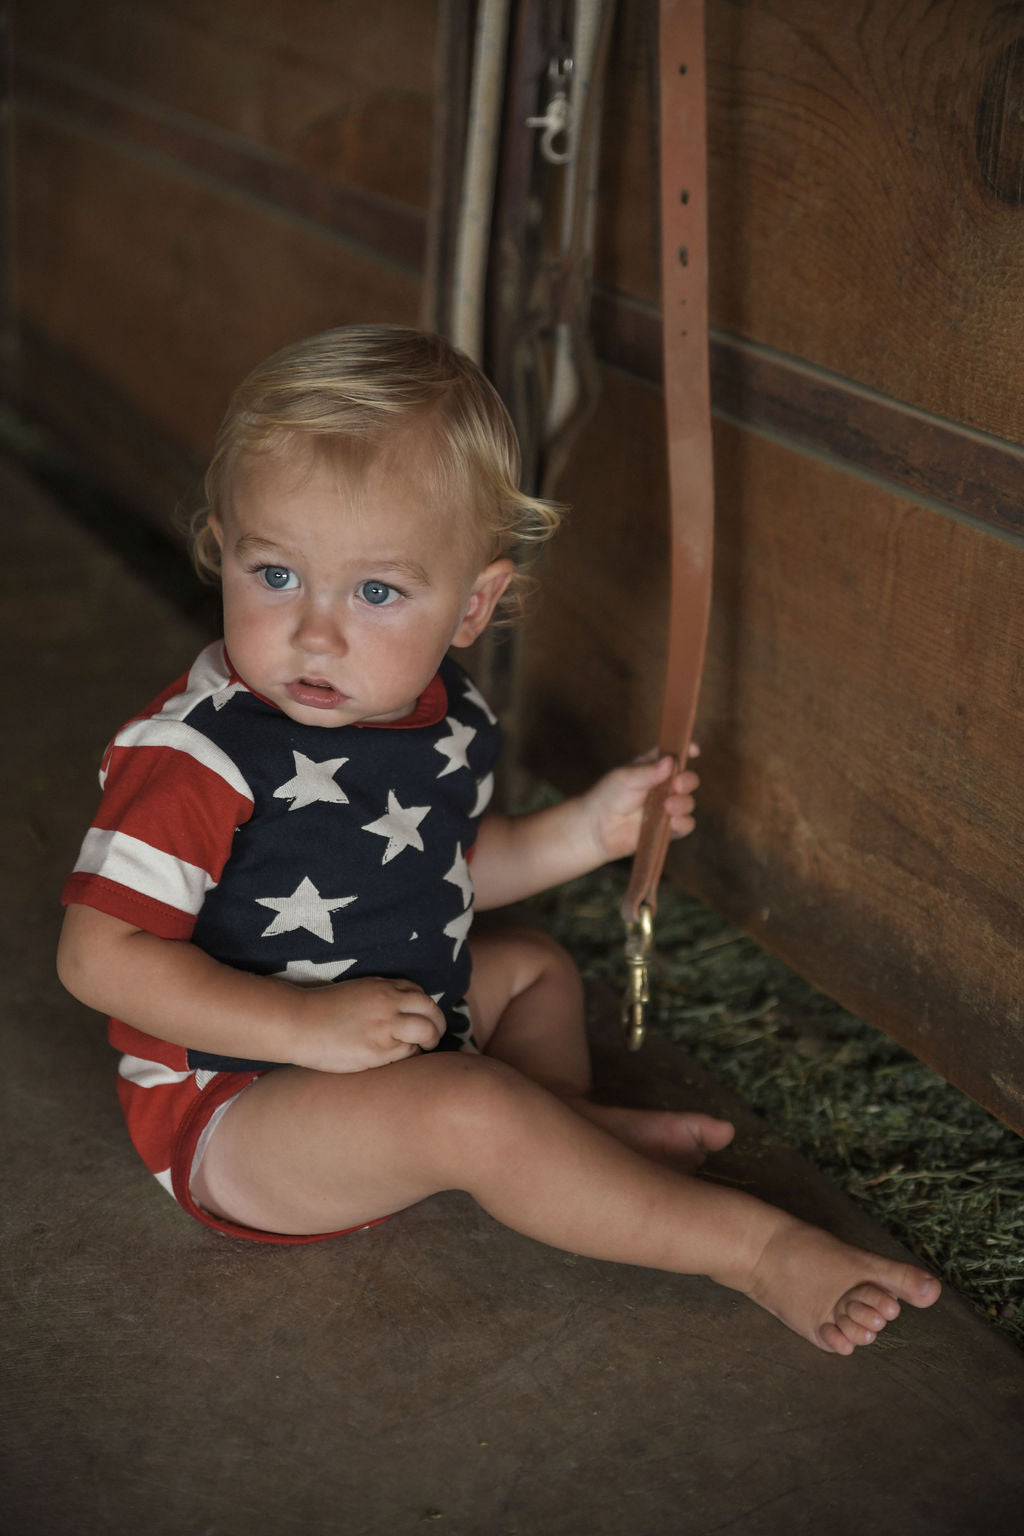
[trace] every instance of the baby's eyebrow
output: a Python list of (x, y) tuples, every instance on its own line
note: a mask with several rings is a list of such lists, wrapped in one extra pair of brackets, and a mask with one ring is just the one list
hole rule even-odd
[(367, 564), (373, 571), (382, 575), (393, 574), (407, 579), (421, 585), (429, 585), (429, 577), (424, 567), (417, 562), (398, 556), (386, 556), (371, 558)]
[(236, 542), (236, 551), (241, 554), (277, 554), (282, 552), (281, 547), (272, 541), (254, 534), (243, 534)]

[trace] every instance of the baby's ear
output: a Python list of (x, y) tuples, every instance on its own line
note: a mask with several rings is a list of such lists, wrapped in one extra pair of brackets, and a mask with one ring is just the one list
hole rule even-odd
[(471, 595), (463, 618), (451, 642), (452, 646), (463, 647), (471, 645), (488, 625), (496, 606), (514, 574), (515, 566), (509, 558), (500, 558), (487, 565), (474, 582)]

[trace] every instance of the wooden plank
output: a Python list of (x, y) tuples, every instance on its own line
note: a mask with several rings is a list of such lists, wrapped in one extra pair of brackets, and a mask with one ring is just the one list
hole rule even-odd
[(104, 86), (127, 96), (138, 107), (179, 126), (210, 129), (273, 153), (312, 175), (427, 210), (429, 195), (436, 0), (379, 0), (372, 6), (353, 0), (220, 0), (213, 7), (200, 0), (92, 0), (84, 7), (76, 0), (16, 0), (18, 46), (70, 82), (102, 95)]
[(370, 247), (388, 259), (419, 269), (424, 263), (426, 219), (422, 211), (375, 192), (340, 185), (336, 176), (309, 170), (259, 146), (212, 132), (206, 124), (157, 111), (133, 97), (68, 78), (23, 50), (16, 55), (16, 87), (22, 113), (90, 137), (103, 136), (137, 152), (153, 152), (171, 162), (276, 209), (320, 225), (333, 234)]
[[(717, 568), (708, 665), (697, 726), (704, 756), (699, 832), (673, 862), (674, 872), (831, 995), (885, 1029), (1012, 1126), (1024, 1132), (1024, 909), (1024, 813), (1019, 794), (1019, 766), (1024, 752), (1024, 551), (779, 445), (716, 423)], [(524, 648), (527, 752), (532, 765), (567, 787), (651, 744), (656, 720), (665, 629), (664, 474), (656, 392), (608, 373), (601, 408), (587, 430), (560, 491), (577, 509), (551, 552)]]
[[(1024, 451), (1019, 446), (930, 415), (810, 365), (714, 330), (710, 342), (712, 401), (716, 413), (782, 437), (890, 482), (893, 488), (929, 500), (1008, 533), (1024, 535)], [(592, 317), (601, 358), (655, 384), (661, 381), (661, 322), (656, 307), (600, 291), (595, 296)]]
[(25, 115), (20, 125), (18, 203), (22, 308), (26, 321), (95, 374), (185, 455), (204, 462), (229, 392), (254, 363), (280, 345), (328, 325), (375, 317), (415, 324), (420, 300), (419, 278), (300, 222), (277, 216), (195, 178)]
[[(98, 371), (101, 359), (82, 362), (64, 348), (59, 337), (49, 337), (32, 324), (22, 324), (19, 336), (18, 410), (43, 424), (59, 445), (70, 454), (104, 504), (117, 507), (120, 522), (140, 517), (183, 546), (186, 538), (187, 514), (196, 506), (204, 465), (194, 452), (188, 452), (139, 412), (133, 398), (110, 385)], [(120, 535), (120, 523), (114, 529), (114, 542)]]
[[(1017, 443), (1024, 441), (1024, 395), (1007, 385), (1019, 368), (1019, 304), (1013, 274), (1024, 268), (1024, 222), (1009, 190), (1024, 167), (1024, 140), (1019, 132), (1024, 76), (1017, 53), (1020, 13), (993, 0), (953, 0), (941, 6), (885, 0), (762, 0), (740, 5), (714, 0), (708, 6), (711, 307), (715, 326), (859, 382), (920, 409)], [(637, 0), (621, 6), (603, 143), (602, 199), (609, 216), (599, 220), (596, 276), (604, 289), (656, 302), (649, 119), (651, 84)]]

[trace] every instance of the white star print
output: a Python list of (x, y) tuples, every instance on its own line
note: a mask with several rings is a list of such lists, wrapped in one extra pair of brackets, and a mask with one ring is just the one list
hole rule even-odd
[(334, 776), (342, 765), (349, 761), (347, 756), (316, 762), (293, 748), (295, 775), (274, 791), (274, 798), (291, 799), (290, 811), (294, 811), (318, 802), (348, 804), (348, 797), (336, 782)]
[(453, 939), (454, 943), (453, 954), (453, 960), (457, 958), (462, 946), (468, 935), (473, 919), (473, 913), (472, 908), (467, 908), (464, 912), (446, 925), (443, 931), (445, 935)]
[(333, 938), (331, 913), (348, 905), (357, 899), (354, 895), (337, 898), (323, 898), (308, 877), (304, 877), (291, 896), (256, 898), (257, 903), (276, 911), (278, 915), (263, 932), (262, 937), (270, 937), (297, 930), (301, 928), (328, 942)]
[(447, 765), (438, 773), (437, 778), (443, 777), (462, 768), (468, 768), (467, 748), (477, 733), (474, 727), (460, 723), (451, 717), (447, 717), (445, 722), (450, 728), (451, 734), (435, 743), (434, 750), (448, 758)]
[(335, 981), (356, 962), (354, 958), (317, 963), (311, 960), (300, 959), (289, 961), (284, 971), (273, 974), (277, 977), (299, 986), (320, 986), (329, 984)]
[(457, 887), (462, 895), (464, 908), (470, 904), (473, 896), (473, 885), (467, 861), (464, 855), (460, 844), (457, 844), (455, 858), (449, 870), (443, 878)]
[(471, 680), (467, 679), (464, 694), (465, 698), (475, 705), (481, 710), (492, 725), (497, 723), (497, 719), (484, 698), (479, 692)]
[(494, 788), (494, 774), (488, 774), (478, 782), (476, 803), (470, 813), (471, 817), (477, 817), (481, 815), (488, 805), (492, 797)]
[(423, 851), (425, 845), (417, 829), (431, 807), (402, 807), (393, 790), (388, 791), (388, 812), (376, 821), (365, 825), (361, 829), (389, 839), (381, 863), (385, 865), (408, 847)]

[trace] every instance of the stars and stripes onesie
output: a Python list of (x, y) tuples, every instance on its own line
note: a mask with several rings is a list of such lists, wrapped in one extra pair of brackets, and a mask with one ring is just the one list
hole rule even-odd
[[(465, 998), (471, 972), (467, 939), (474, 904), (469, 862), (479, 819), (490, 797), (500, 734), (494, 716), (466, 674), (447, 657), (408, 717), (386, 724), (327, 727), (300, 724), (248, 689), (232, 668), (221, 641), (203, 650), (193, 667), (120, 731), (106, 751), (99, 779), (104, 795), (61, 899), (91, 906), (165, 939), (189, 940), (229, 966), (303, 985), (324, 985), (365, 975), (405, 978), (419, 985), (442, 1008), (447, 1026), (437, 1050), (475, 1050)], [(194, 1204), (188, 1184), (216, 1121), (236, 1095), (276, 1063), (223, 1057), (170, 1044), (111, 1018), (108, 1039), (120, 1053), (118, 1092), (133, 1142), (148, 1167), (189, 1213), (219, 1230), (269, 1241), (313, 1241), (262, 1233), (215, 1218)]]

